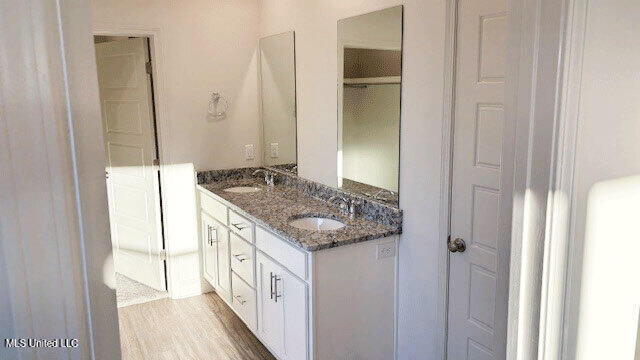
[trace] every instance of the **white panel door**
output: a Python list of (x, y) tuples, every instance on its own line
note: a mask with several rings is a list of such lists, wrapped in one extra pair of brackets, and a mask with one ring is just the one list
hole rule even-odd
[(107, 184), (113, 253), (116, 271), (139, 282), (159, 290), (166, 290), (165, 271), (165, 263), (159, 255), (163, 247), (161, 228), (158, 169), (153, 163), (156, 156), (155, 131), (154, 127), (150, 76), (146, 72), (146, 63), (148, 59), (148, 50), (145, 38), (134, 38), (95, 44), (103, 123), (105, 148), (107, 157)]
[(458, 0), (458, 13), (456, 75), (451, 217), (451, 239), (463, 239), (467, 249), (463, 252), (450, 252), (450, 263), (448, 329), (448, 341), (447, 352), (449, 360), (484, 360), (505, 359), (509, 244), (500, 243), (498, 223), (501, 201), (510, 201), (511, 192), (501, 188), (503, 129), (505, 124), (503, 103), (506, 49), (505, 45), (508, 19), (506, 0)]

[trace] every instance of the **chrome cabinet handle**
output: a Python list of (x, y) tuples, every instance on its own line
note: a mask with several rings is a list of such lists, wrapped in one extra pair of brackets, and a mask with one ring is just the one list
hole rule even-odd
[(208, 244), (211, 245), (220, 242), (218, 239), (218, 228), (215, 226), (208, 225), (211, 233), (211, 242)]
[(270, 272), (270, 298), (273, 299), (274, 297), (274, 285), (273, 287), (274, 281), (274, 276), (272, 272)]
[(465, 241), (461, 238), (456, 238), (456, 239), (448, 241), (448, 250), (453, 253), (458, 252), (463, 252), (466, 250), (466, 246)]
[(281, 281), (281, 277), (276, 275), (274, 275), (274, 300), (277, 304), (278, 300), (278, 298), (282, 297), (282, 295), (279, 295), (278, 292), (278, 281)]
[(239, 222), (241, 223), (232, 223), (232, 227), (233, 225), (236, 229), (241, 230), (248, 228), (251, 225), (249, 225), (245, 223)]
[(244, 305), (246, 303), (246, 299), (245, 301), (240, 295), (235, 295), (234, 298), (239, 302), (240, 302), (241, 305)]
[(207, 225), (207, 233), (208, 231), (207, 237), (207, 241), (210, 246), (217, 242), (217, 235), (216, 228), (210, 225)]
[(243, 262), (249, 259), (245, 254), (239, 253), (241, 254), (237, 254), (233, 255), (239, 262)]

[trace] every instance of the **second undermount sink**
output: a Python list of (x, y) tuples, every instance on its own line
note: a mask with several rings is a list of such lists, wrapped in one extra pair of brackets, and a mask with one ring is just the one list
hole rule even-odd
[(235, 187), (231, 187), (223, 189), (223, 191), (234, 193), (252, 193), (256, 192), (261, 191), (261, 189), (257, 187), (251, 186), (237, 186)]
[(333, 219), (325, 217), (317, 216), (308, 216), (294, 219), (289, 222), (289, 226), (290, 225), (299, 229), (317, 231), (324, 231), (337, 230), (346, 226), (345, 224), (340, 221)]

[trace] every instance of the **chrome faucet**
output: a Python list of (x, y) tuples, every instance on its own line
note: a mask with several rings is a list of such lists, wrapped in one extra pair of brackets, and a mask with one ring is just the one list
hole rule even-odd
[(339, 207), (341, 212), (347, 214), (349, 210), (349, 200), (347, 197), (339, 195), (334, 195), (336, 196), (331, 196), (328, 200), (329, 203), (334, 203), (332, 202), (336, 199), (340, 199)]
[(353, 199), (352, 198), (349, 204), (349, 215), (351, 219), (355, 218), (356, 213), (357, 215), (358, 209), (358, 208), (361, 204), (362, 203), (361, 200)]
[(339, 208), (342, 213), (348, 214), (351, 219), (353, 219), (357, 212), (357, 208), (360, 204), (360, 201), (355, 199), (349, 199), (348, 197), (340, 195), (336, 195), (329, 198), (327, 202), (333, 203), (333, 200), (338, 199), (340, 200)]
[(264, 178), (265, 182), (268, 186), (273, 187), (275, 183), (275, 181), (274, 174), (264, 169), (259, 169), (253, 172), (253, 176), (261, 172), (264, 173)]

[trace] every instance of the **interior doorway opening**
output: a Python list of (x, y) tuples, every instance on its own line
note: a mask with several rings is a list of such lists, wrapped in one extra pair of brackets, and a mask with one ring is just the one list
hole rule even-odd
[(111, 237), (115, 270), (117, 304), (119, 308), (169, 297), (163, 223), (161, 186), (159, 166), (160, 162), (153, 82), (153, 66), (149, 37), (119, 36), (101, 36), (94, 36), (102, 118), (104, 144), (106, 157), (105, 171), (108, 199)]

